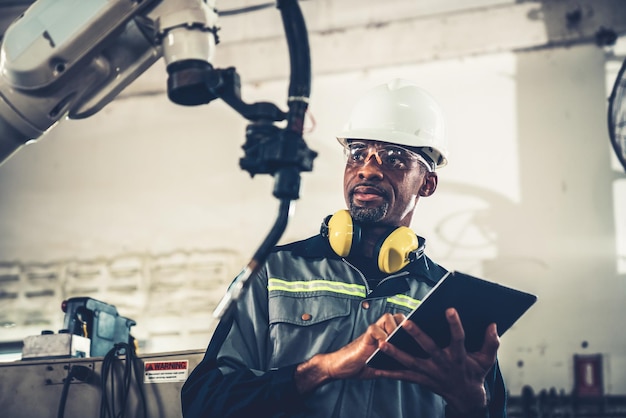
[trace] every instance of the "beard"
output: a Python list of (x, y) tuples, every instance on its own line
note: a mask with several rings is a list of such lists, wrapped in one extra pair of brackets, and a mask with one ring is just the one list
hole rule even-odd
[(350, 202), (349, 206), (349, 210), (352, 218), (355, 221), (363, 223), (376, 223), (383, 219), (387, 213), (389, 206), (390, 205), (386, 202), (379, 206), (375, 207), (363, 207), (355, 205), (354, 202)]

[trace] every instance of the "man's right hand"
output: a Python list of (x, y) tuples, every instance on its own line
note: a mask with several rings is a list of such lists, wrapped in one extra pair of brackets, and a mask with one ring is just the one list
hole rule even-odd
[(309, 360), (299, 365), (296, 370), (295, 379), (296, 385), (301, 393), (309, 392), (329, 380), (353, 378), (365, 379), (374, 377), (374, 370), (367, 366), (366, 361), (405, 318), (404, 314), (394, 314), (386, 313), (373, 324), (369, 326), (365, 333), (349, 344), (335, 352), (316, 355)]

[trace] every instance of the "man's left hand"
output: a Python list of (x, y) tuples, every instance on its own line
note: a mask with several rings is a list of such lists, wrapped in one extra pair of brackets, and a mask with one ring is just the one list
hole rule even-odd
[(402, 326), (420, 345), (429, 354), (429, 358), (420, 358), (414, 357), (400, 350), (388, 342), (382, 342), (379, 347), (383, 351), (406, 366), (406, 370), (375, 370), (374, 375), (378, 377), (385, 377), (410, 381), (423, 385), (444, 398), (450, 406), (460, 413), (477, 410), (487, 406), (487, 397), (484, 385), (484, 380), (487, 373), (496, 361), (497, 352), (500, 343), (495, 324), (491, 324), (487, 329), (482, 347), (478, 352), (467, 353), (465, 347), (465, 333), (459, 315), (453, 307), (446, 311), (446, 317), (450, 327), (451, 335), (451, 342), (446, 348), (441, 348), (413, 322), (405, 321)]

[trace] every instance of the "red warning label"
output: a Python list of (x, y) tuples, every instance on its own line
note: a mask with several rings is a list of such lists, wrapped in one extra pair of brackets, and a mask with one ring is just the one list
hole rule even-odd
[(188, 360), (178, 360), (176, 361), (153, 361), (144, 363), (144, 383), (182, 382), (186, 381), (188, 374), (189, 364)]

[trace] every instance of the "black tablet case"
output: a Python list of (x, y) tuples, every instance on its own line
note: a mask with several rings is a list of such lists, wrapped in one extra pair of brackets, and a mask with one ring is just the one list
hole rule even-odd
[[(480, 351), (488, 325), (495, 322), (500, 336), (514, 324), (535, 302), (537, 297), (531, 294), (455, 271), (447, 273), (414, 310), (406, 317), (414, 322), (442, 348), (448, 346), (451, 338), (449, 326), (445, 316), (446, 309), (453, 307), (457, 309), (465, 332), (465, 345), (468, 352)], [(398, 348), (414, 356), (424, 358), (429, 357), (415, 340), (400, 326), (386, 339)], [(373, 368), (392, 370), (405, 368), (401, 364), (378, 349), (368, 360), (367, 364)]]

